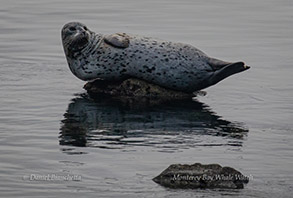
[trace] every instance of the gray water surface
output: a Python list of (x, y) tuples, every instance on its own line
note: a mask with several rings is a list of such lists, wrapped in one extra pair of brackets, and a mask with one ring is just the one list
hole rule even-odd
[[(221, 1), (161, 0), (140, 1), (136, 0), (79, 1), (43, 0), (0, 0), (0, 172), (0, 197), (184, 197), (290, 197), (293, 189), (293, 140), (292, 136), (293, 124), (293, 83), (292, 79), (293, 45), (293, 1), (253, 0), (242, 1), (226, 0)], [(104, 33), (126, 32), (192, 44), (205, 52), (210, 56), (230, 61), (244, 61), (251, 66), (250, 70), (231, 77), (216, 85), (205, 90), (208, 94), (185, 101), (160, 104), (136, 104), (106, 99), (92, 100), (83, 89), (84, 83), (72, 75), (66, 63), (61, 43), (60, 32), (63, 25), (70, 21), (81, 21), (94, 31)], [(234, 190), (172, 190), (159, 186), (151, 180), (172, 163), (185, 163), (190, 164), (195, 162), (208, 163), (215, 163), (236, 168), (251, 179), (244, 189)], [(72, 175), (76, 179), (45, 180), (36, 176)]]

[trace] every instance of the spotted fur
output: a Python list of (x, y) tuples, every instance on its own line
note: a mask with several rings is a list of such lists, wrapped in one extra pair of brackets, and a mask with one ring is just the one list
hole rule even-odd
[(74, 75), (83, 80), (88, 81), (96, 79), (115, 80), (121, 80), (133, 77), (140, 79), (168, 88), (186, 92), (190, 92), (202, 89), (212, 85), (231, 75), (245, 70), (249, 68), (242, 62), (231, 63), (208, 57), (205, 53), (192, 46), (187, 44), (177, 43), (146, 37), (127, 34), (104, 35), (95, 33), (87, 29), (85, 25), (77, 22), (73, 22), (65, 25), (62, 30), (62, 38), (64, 49), (69, 66)]

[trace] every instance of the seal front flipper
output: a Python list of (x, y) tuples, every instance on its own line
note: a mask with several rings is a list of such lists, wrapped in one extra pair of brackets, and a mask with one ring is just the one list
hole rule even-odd
[(119, 48), (127, 48), (129, 45), (129, 36), (127, 34), (123, 33), (115, 33), (117, 34), (108, 35), (104, 37), (104, 41), (108, 44), (114, 47)]

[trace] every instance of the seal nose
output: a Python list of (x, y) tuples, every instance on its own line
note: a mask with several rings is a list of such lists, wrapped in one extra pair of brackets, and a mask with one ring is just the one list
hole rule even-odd
[(86, 29), (85, 31), (84, 27), (80, 27), (82, 26), (76, 28), (78, 33), (85, 36), (86, 34)]
[(87, 31), (83, 28), (85, 27), (80, 26), (76, 28), (78, 29), (77, 30), (80, 32), (85, 32)]

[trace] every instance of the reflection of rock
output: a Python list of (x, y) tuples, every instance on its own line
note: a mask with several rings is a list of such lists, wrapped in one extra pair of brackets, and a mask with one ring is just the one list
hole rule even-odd
[(242, 137), (246, 134), (247, 130), (239, 123), (232, 123), (222, 119), (207, 109), (209, 108), (201, 103), (190, 99), (184, 100), (168, 101), (159, 105), (150, 105), (146, 103), (138, 105), (130, 104), (109, 98), (100, 98), (100, 100), (93, 100), (86, 96), (74, 98), (67, 111), (64, 115), (64, 119), (62, 123), (60, 135), (60, 145), (86, 146), (108, 148), (123, 148), (131, 146), (149, 146), (169, 151), (197, 146), (219, 146), (223, 145), (242, 146)]
[(105, 95), (117, 98), (142, 98), (166, 100), (176, 99), (191, 98), (193, 94), (176, 91), (164, 88), (159, 86), (142, 80), (132, 78), (122, 81), (116, 82), (111, 81), (97, 80), (93, 82), (88, 82), (84, 87), (90, 95), (97, 97), (101, 95)]
[(163, 186), (171, 188), (231, 188), (229, 189), (244, 188), (244, 183), (248, 183), (248, 177), (244, 176), (238, 171), (232, 168), (228, 167), (222, 167), (217, 164), (213, 164), (203, 165), (199, 163), (196, 163), (192, 165), (187, 165), (175, 164), (171, 165), (158, 176), (152, 180)]

